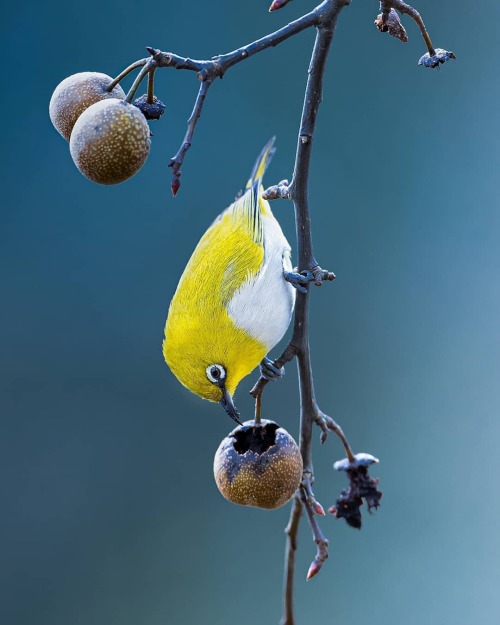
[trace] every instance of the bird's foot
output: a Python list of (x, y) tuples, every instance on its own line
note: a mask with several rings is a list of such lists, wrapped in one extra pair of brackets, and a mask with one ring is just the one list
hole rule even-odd
[(281, 379), (282, 376), (285, 375), (285, 371), (284, 367), (277, 367), (273, 361), (266, 357), (261, 361), (259, 366), (260, 372), (261, 377), (269, 381), (273, 381)]
[(296, 269), (292, 272), (284, 272), (284, 279), (288, 282), (301, 293), (307, 293), (306, 285), (312, 281), (317, 286), (321, 286), (324, 281), (333, 281), (336, 277), (334, 273), (323, 269), (318, 265), (309, 270), (299, 271)]
[(300, 272), (295, 271), (291, 272), (285, 271), (284, 274), (284, 279), (288, 282), (297, 290), (302, 293), (307, 293), (307, 289), (305, 285), (314, 280), (312, 272), (306, 270), (299, 273)]

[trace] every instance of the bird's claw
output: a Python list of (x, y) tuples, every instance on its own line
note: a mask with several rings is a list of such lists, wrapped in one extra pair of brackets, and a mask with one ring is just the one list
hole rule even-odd
[(269, 381), (274, 381), (280, 379), (285, 373), (284, 367), (277, 367), (273, 361), (266, 357), (261, 361), (259, 366), (260, 372), (261, 377)]
[(285, 280), (291, 284), (295, 289), (302, 293), (308, 293), (305, 285), (314, 280), (313, 274), (307, 270), (299, 273), (295, 271), (291, 272), (284, 272), (284, 276)]

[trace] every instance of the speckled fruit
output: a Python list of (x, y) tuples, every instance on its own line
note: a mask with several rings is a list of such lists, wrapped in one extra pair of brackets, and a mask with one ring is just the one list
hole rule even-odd
[(49, 114), (54, 127), (69, 142), (72, 130), (79, 116), (89, 107), (95, 103), (108, 98), (125, 99), (125, 94), (120, 85), (115, 86), (111, 92), (106, 91), (113, 79), (106, 74), (95, 72), (81, 72), (68, 77), (59, 84), (54, 91), (49, 104)]
[(253, 421), (248, 421), (234, 429), (221, 443), (214, 457), (214, 474), (217, 485), (222, 495), (233, 503), (267, 509), (276, 509), (288, 502), (293, 496), (301, 482), (303, 466), (301, 454), (295, 441), (289, 433), (273, 421), (263, 420), (261, 424), (257, 424)]
[(140, 170), (147, 158), (150, 148), (150, 131), (144, 116), (138, 108), (122, 100), (116, 99), (107, 99), (92, 105), (78, 119), (71, 134), (70, 145), (71, 156), (81, 173), (94, 182), (107, 185), (119, 183), (131, 177)]

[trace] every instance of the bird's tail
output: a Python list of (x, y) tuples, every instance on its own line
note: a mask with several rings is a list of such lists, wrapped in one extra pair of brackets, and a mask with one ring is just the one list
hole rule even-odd
[(274, 145), (275, 137), (272, 137), (270, 141), (264, 146), (255, 163), (250, 177), (246, 186), (246, 190), (250, 189), (253, 187), (257, 190), (260, 185), (261, 181), (267, 167), (275, 151)]

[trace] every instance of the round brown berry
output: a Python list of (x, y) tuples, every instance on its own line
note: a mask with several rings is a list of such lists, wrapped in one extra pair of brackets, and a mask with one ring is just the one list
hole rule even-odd
[(289, 501), (293, 496), (301, 482), (303, 466), (301, 454), (295, 441), (289, 433), (273, 421), (264, 420), (259, 424), (253, 421), (248, 421), (234, 429), (221, 443), (214, 457), (214, 476), (220, 492), (228, 500), (237, 504), (269, 509), (279, 508)]
[(131, 177), (140, 170), (147, 158), (150, 148), (150, 131), (144, 116), (139, 109), (123, 100), (115, 99), (106, 99), (90, 106), (77, 120), (70, 138), (70, 149), (71, 155), (80, 172), (92, 181), (106, 185), (117, 184)]
[(50, 118), (57, 131), (69, 142), (72, 130), (79, 116), (89, 107), (95, 103), (108, 98), (125, 99), (125, 94), (120, 85), (116, 85), (111, 92), (106, 91), (113, 79), (106, 74), (95, 72), (81, 72), (65, 78), (56, 88), (50, 100), (49, 111)]

